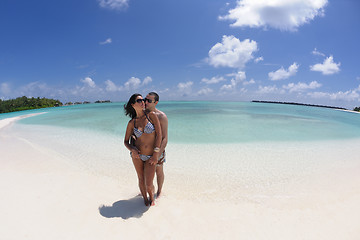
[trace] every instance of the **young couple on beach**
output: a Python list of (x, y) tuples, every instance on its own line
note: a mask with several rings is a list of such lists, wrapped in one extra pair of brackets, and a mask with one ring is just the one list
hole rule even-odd
[(131, 157), (137, 173), (140, 191), (144, 199), (145, 206), (155, 206), (155, 188), (153, 184), (153, 180), (156, 172), (158, 189), (156, 195), (160, 197), (164, 179), (163, 164), (165, 161), (165, 148), (167, 144), (168, 121), (167, 116), (163, 112), (156, 109), (159, 99), (158, 93), (153, 92), (147, 94), (146, 99), (143, 99), (142, 95), (137, 93), (132, 95), (129, 100), (124, 106), (125, 114), (131, 118), (127, 125), (124, 142), (125, 145), (130, 152)]

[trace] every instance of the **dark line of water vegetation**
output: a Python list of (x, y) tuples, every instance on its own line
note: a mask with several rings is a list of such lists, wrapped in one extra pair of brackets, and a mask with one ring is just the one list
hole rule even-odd
[[(265, 103), (280, 104), (297, 105), (305, 106), (316, 107), (329, 108), (336, 109), (347, 110), (346, 108), (330, 106), (322, 105), (307, 104), (291, 102), (286, 102), (270, 101), (264, 101), (254, 100), (251, 102), (260, 103)], [(352, 110), (356, 111), (360, 111), (360, 107), (357, 107)]]

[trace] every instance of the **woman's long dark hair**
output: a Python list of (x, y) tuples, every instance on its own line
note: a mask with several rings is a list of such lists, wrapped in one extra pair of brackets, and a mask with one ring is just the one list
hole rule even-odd
[(138, 96), (143, 96), (140, 94), (136, 93), (132, 95), (129, 100), (124, 106), (125, 115), (129, 116), (132, 119), (136, 118), (137, 114), (136, 116), (136, 112), (135, 110), (132, 106), (132, 104), (134, 104)]

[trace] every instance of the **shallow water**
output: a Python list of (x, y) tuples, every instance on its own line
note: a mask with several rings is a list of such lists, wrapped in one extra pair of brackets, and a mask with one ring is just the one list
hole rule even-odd
[[(168, 115), (169, 123), (169, 140), (174, 143), (233, 143), (254, 142), (297, 141), (338, 140), (345, 139), (360, 138), (360, 114), (353, 113), (324, 108), (301, 106), (260, 103), (238, 102), (160, 102), (157, 107)], [(104, 133), (123, 137), (129, 117), (124, 115), (123, 103), (105, 103), (103, 104), (90, 104), (26, 111), (22, 113), (47, 112), (47, 114), (38, 115), (33, 117), (20, 120), (19, 123), (26, 124), (44, 125), (69, 128), (77, 128), (96, 132), (100, 134)], [(20, 115), (20, 113), (7, 114), (8, 117)], [(4, 118), (5, 114), (0, 116), (0, 118)]]

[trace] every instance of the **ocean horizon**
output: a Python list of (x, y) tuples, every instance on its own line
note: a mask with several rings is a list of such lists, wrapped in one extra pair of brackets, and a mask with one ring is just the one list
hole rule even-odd
[[(307, 141), (330, 140), (360, 138), (360, 118), (359, 114), (332, 109), (308, 106), (264, 103), (242, 102), (170, 101), (168, 102), (160, 102), (157, 107), (168, 115), (169, 123), (169, 140), (174, 143), (229, 143), (283, 141)], [(124, 115), (123, 106), (125, 102), (116, 102), (112, 103), (96, 103), (75, 105), (52, 108), (48, 108), (1, 114), (0, 119), (19, 116), (26, 114), (46, 112), (43, 114), (20, 120), (19, 124), (41, 125), (74, 129), (74, 128), (123, 137), (127, 123), (130, 119)]]

